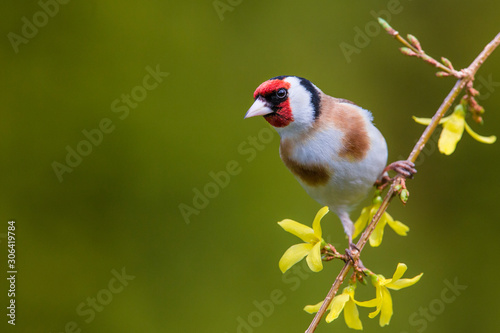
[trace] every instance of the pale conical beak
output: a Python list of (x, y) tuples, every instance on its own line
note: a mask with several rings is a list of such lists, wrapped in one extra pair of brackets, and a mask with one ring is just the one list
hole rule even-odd
[(273, 110), (267, 106), (265, 102), (260, 98), (257, 98), (254, 103), (251, 107), (247, 112), (244, 118), (244, 119), (256, 116), (261, 116), (269, 114), (273, 112)]

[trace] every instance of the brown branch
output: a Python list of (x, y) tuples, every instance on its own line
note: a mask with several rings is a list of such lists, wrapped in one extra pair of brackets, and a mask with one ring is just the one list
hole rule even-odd
[[(439, 124), (439, 122), (455, 100), (468, 83), (474, 81), (474, 76), (479, 68), (500, 43), (500, 32), (495, 37), (476, 58), (467, 69), (463, 70), (464, 76), (458, 80), (433, 117), (431, 122), (426, 128), (407, 159), (414, 163), (427, 142)], [(394, 178), (388, 191), (380, 207), (370, 223), (363, 233), (361, 237), (356, 245), (360, 252), (353, 253), (353, 259), (357, 260), (369, 237), (372, 233), (381, 217), (389, 205), (395, 193), (395, 187), (405, 180), (400, 174)], [(351, 261), (347, 261), (336, 278), (323, 303), (305, 333), (313, 333), (337, 292), (353, 265)]]

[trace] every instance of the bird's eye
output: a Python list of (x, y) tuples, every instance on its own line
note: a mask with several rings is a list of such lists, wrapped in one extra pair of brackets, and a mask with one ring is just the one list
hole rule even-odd
[(284, 99), (287, 95), (287, 90), (284, 88), (279, 89), (276, 93), (276, 97), (278, 97), (280, 99)]

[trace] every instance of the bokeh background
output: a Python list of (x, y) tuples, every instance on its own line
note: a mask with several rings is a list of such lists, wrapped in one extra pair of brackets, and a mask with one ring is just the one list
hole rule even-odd
[[(374, 16), (383, 15), (399, 32), (417, 35), (429, 55), (449, 57), (458, 69), (467, 66), (499, 30), (500, 1), (468, 1), (394, 0), (374, 1), (140, 1), (71, 1), (66, 4), (40, 1), (3, 1), (1, 5), (1, 120), (0, 265), (1, 332), (304, 332), (312, 317), (301, 309), (323, 299), (342, 263), (329, 263), (321, 274), (313, 274), (304, 267), (283, 277), (277, 264), (282, 253), (299, 239), (282, 231), (275, 222), (288, 217), (309, 225), (319, 205), (307, 196), (278, 158), (279, 139), (263, 119), (242, 120), (258, 84), (271, 77), (286, 74), (302, 75), (333, 96), (350, 99), (373, 112), (376, 124), (388, 141), (391, 161), (407, 156), (424, 127), (413, 122), (411, 115), (431, 116), (454, 84), (454, 80), (434, 78), (435, 69), (420, 61), (399, 55), (397, 42), (376, 28)], [(368, 309), (360, 309), (365, 331), (415, 332), (495, 331), (498, 326), (498, 243), (499, 143), (484, 146), (465, 134), (455, 153), (448, 158), (436, 152), (437, 135), (418, 162), (418, 175), (408, 184), (412, 196), (406, 207), (395, 201), (388, 211), (412, 229), (407, 237), (400, 237), (387, 228), (383, 245), (363, 252), (364, 263), (373, 270), (390, 277), (399, 261), (408, 264), (407, 277), (425, 273), (418, 285), (393, 293), (394, 312), (390, 327), (380, 328), (377, 319), (367, 319)], [(484, 125), (471, 124), (482, 135), (500, 134), (500, 49), (482, 67), (475, 82), (486, 112)], [(6, 241), (7, 221), (15, 219), (17, 227), (17, 326), (7, 324)], [(323, 223), (325, 237), (342, 249), (346, 244), (338, 218), (329, 213)], [(322, 323), (316, 332), (349, 331), (342, 318), (330, 324)], [(234, 173), (215, 188), (212, 176), (228, 168)], [(372, 298), (372, 287), (358, 287), (360, 299)], [(68, 149), (83, 151), (86, 156), (74, 157), (67, 163)], [(95, 144), (88, 146), (83, 130), (94, 134)], [(25, 25), (35, 19), (39, 26), (36, 32)], [(207, 187), (211, 198), (195, 197)], [(180, 207), (192, 207), (188, 217), (182, 215)], [(56, 176), (54, 165), (69, 167)], [(156, 81), (147, 75), (154, 70), (161, 72)], [(53, 16), (43, 15), (41, 2)], [(103, 125), (102, 138), (93, 130)], [(346, 55), (342, 48), (357, 48)], [(453, 292), (449, 284), (463, 286)], [(21, 37), (13, 44), (13, 34)]]

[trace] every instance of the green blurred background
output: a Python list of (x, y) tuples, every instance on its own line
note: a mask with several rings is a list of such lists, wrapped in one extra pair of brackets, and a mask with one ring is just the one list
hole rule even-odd
[[(391, 161), (407, 156), (424, 127), (413, 122), (411, 116), (431, 116), (454, 84), (452, 79), (435, 79), (433, 67), (399, 54), (397, 42), (374, 27), (377, 12), (401, 32), (417, 35), (429, 55), (449, 57), (458, 69), (467, 66), (499, 30), (500, 1), (473, 1), (388, 0), (380, 1), (169, 1), (72, 1), (47, 8), (53, 16), (43, 14), (38, 1), (2, 1), (1, 10), (2, 114), (0, 147), (4, 157), (1, 164), (0, 267), (1, 332), (304, 332), (312, 317), (301, 309), (323, 299), (342, 263), (329, 263), (321, 274), (314, 274), (304, 268), (283, 277), (277, 266), (281, 254), (299, 239), (282, 231), (275, 222), (288, 217), (309, 225), (319, 205), (307, 196), (278, 158), (278, 138), (263, 119), (242, 120), (257, 85), (272, 76), (288, 74), (306, 77), (328, 94), (352, 100), (373, 112), (376, 124), (388, 141)], [(440, 155), (433, 142), (418, 161), (418, 175), (408, 184), (412, 196), (406, 207), (395, 201), (388, 211), (411, 227), (408, 237), (400, 237), (387, 228), (382, 246), (363, 252), (365, 266), (390, 277), (399, 261), (408, 264), (407, 277), (426, 273), (416, 286), (392, 293), (395, 313), (389, 327), (379, 328), (377, 319), (367, 319), (368, 309), (360, 309), (365, 331), (414, 332), (496, 331), (498, 324), (497, 242), (500, 144), (483, 145), (466, 134), (451, 157)], [(500, 134), (500, 50), (495, 51), (478, 73), (476, 87), (482, 94), (480, 101), (487, 111), (484, 126), (472, 125), (482, 135)], [(7, 324), (6, 241), (7, 221), (17, 221), (17, 326)], [(213, 181), (211, 176), (229, 167), (233, 173), (223, 188), (208, 185), (211, 198), (197, 202), (199, 209), (184, 219), (179, 207), (193, 206), (194, 195)], [(323, 223), (325, 238), (342, 248), (346, 244), (338, 218), (329, 213)], [(69, 161), (74, 165), (57, 176), (53, 164), (67, 165), (68, 149), (83, 151), (86, 155)], [(330, 324), (322, 323), (316, 332), (349, 331), (342, 318)], [(372, 298), (372, 287), (359, 287), (359, 299)], [(30, 38), (23, 38), (23, 26), (36, 19), (38, 32), (24, 27)], [(452, 294), (446, 281), (468, 287)], [(358, 50), (346, 56), (341, 49), (348, 44)], [(90, 147), (83, 131), (95, 134)], [(155, 81), (148, 72), (157, 70), (161, 72)], [(96, 134), (100, 125), (110, 133)], [(370, 37), (357, 36), (367, 28)]]

